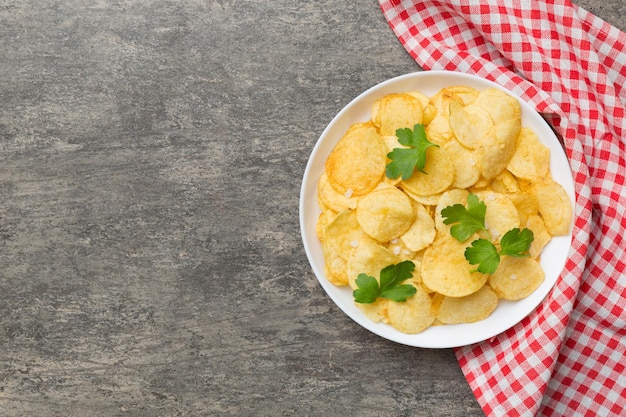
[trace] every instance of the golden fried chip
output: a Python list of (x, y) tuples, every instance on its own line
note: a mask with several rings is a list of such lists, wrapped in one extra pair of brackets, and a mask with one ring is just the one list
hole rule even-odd
[(422, 124), (427, 125), (432, 121), (436, 114), (437, 110), (433, 104), (431, 103), (430, 98), (423, 93), (417, 90), (413, 90), (406, 93), (416, 98), (420, 103), (422, 107)]
[(495, 124), (512, 120), (517, 120), (521, 121), (521, 107), (519, 101), (514, 97), (496, 88), (490, 88), (480, 91), (473, 103), (473, 105), (480, 107), (488, 112)]
[(475, 105), (470, 105), (464, 108), (460, 102), (452, 101), (449, 106), (449, 124), (452, 132), (459, 143), (470, 149), (474, 149), (478, 148), (494, 125), (490, 115), (487, 111)]
[(346, 262), (328, 242), (322, 242), (322, 249), (325, 263), (324, 267), (326, 279), (336, 286), (343, 286), (348, 285), (347, 266)]
[(530, 255), (534, 258), (538, 258), (546, 244), (551, 240), (551, 236), (546, 229), (543, 219), (538, 215), (531, 215), (525, 223), (525, 227), (529, 229), (533, 232), (534, 239), (529, 250)]
[(480, 178), (480, 172), (474, 158), (473, 152), (463, 146), (457, 140), (452, 140), (443, 145), (443, 147), (453, 163), (454, 167), (454, 179), (451, 186), (455, 188), (467, 188), (473, 186)]
[(537, 200), (534, 194), (531, 192), (520, 191), (520, 192), (511, 193), (507, 195), (515, 205), (517, 209), (520, 220), (520, 224), (525, 224), (531, 216), (538, 214), (539, 209)]
[(543, 281), (545, 274), (538, 261), (529, 257), (522, 258), (503, 256), (495, 273), (489, 276), (489, 284), (499, 297), (508, 300), (518, 300), (527, 297), (539, 287)]
[(370, 239), (361, 241), (351, 253), (347, 261), (347, 270), (348, 282), (352, 289), (358, 289), (355, 282), (359, 274), (364, 273), (379, 280), (380, 271), (389, 265), (401, 262), (401, 258), (397, 256), (387, 248)]
[(550, 161), (550, 152), (549, 148), (542, 144), (533, 130), (523, 126), (517, 139), (515, 151), (507, 167), (508, 171), (517, 177), (529, 180), (534, 181), (544, 178), (548, 172)]
[(422, 124), (422, 106), (419, 100), (413, 96), (403, 93), (394, 93), (383, 96), (373, 104), (371, 120), (379, 128), (381, 136), (391, 135), (395, 135), (397, 129), (406, 128), (413, 129), (415, 124)]
[(520, 187), (517, 180), (513, 174), (506, 170), (504, 170), (493, 179), (491, 183), (491, 189), (494, 191), (507, 194), (512, 193), (516, 193), (520, 191)]
[(521, 127), (521, 119), (511, 119), (496, 124), (489, 130), (479, 146), (475, 149), (475, 157), (480, 171), (483, 177), (487, 179), (492, 179), (502, 172), (507, 166), (515, 151), (515, 143)]
[(400, 236), (400, 240), (409, 250), (417, 252), (423, 249), (431, 243), (432, 243), (435, 237), (435, 225), (433, 219), (423, 205), (416, 202), (414, 204), (416, 214), (416, 218), (409, 228), (404, 234)]
[(503, 235), (510, 230), (514, 228), (518, 228), (520, 225), (519, 217), (517, 209), (511, 200), (507, 195), (490, 191), (480, 191), (475, 193), (480, 200), (486, 204), (485, 225), (491, 234), (494, 241), (499, 242)]
[(421, 278), (425, 285), (432, 290), (449, 297), (462, 297), (478, 291), (487, 281), (487, 275), (477, 272), (470, 272), (473, 267), (466, 259), (464, 253), (466, 249), (477, 236), (462, 243), (449, 236), (442, 236), (426, 249), (424, 255), (421, 266)]
[(357, 220), (362, 229), (370, 236), (380, 242), (385, 242), (398, 237), (406, 232), (415, 219), (415, 211), (412, 203), (409, 197), (400, 190), (394, 187), (386, 187), (372, 192), (360, 198), (356, 211)]
[(326, 162), (325, 168), (331, 185), (340, 193), (350, 196), (359, 196), (371, 191), (381, 180), (384, 174), (386, 163), (386, 147), (376, 127), (370, 123), (356, 123), (350, 127), (331, 152)]
[(383, 298), (379, 298), (372, 303), (354, 303), (364, 314), (367, 318), (376, 323), (383, 321), (387, 322), (387, 311), (390, 301)]
[(567, 235), (569, 233), (572, 216), (572, 209), (569, 197), (561, 185), (551, 179), (545, 179), (534, 184), (532, 188), (537, 200), (539, 211), (544, 221), (547, 230), (553, 236)]
[(340, 193), (334, 188), (328, 180), (328, 175), (324, 172), (320, 177), (318, 184), (318, 197), (324, 206), (337, 212), (340, 212), (349, 209), (356, 209), (357, 198), (346, 193)]
[(387, 244), (387, 248), (391, 251), (397, 256), (401, 258), (401, 260), (412, 260), (415, 255), (416, 255), (416, 251), (412, 250), (404, 244), (402, 240), (398, 238), (394, 238)]
[(355, 210), (348, 210), (338, 214), (328, 225), (324, 234), (325, 238), (329, 243), (337, 252), (342, 258), (347, 259), (357, 246), (364, 241), (372, 240), (363, 230), (359, 225), (356, 216)]
[(426, 196), (439, 193), (447, 189), (452, 183), (454, 179), (454, 166), (446, 151), (439, 147), (431, 146), (426, 151), (426, 162), (424, 168), (424, 173), (416, 170), (410, 178), (401, 182), (401, 187), (404, 188), (417, 195)]
[(318, 238), (322, 243), (325, 239), (325, 235), (327, 226), (331, 223), (338, 214), (338, 213), (330, 209), (326, 209), (321, 212), (316, 223), (316, 233)]
[(431, 325), (435, 318), (431, 308), (431, 299), (427, 292), (419, 285), (415, 285), (416, 293), (404, 302), (389, 302), (387, 308), (387, 316), (389, 323), (395, 328), (404, 333), (411, 334), (419, 333)]
[(442, 323), (448, 324), (471, 323), (479, 321), (489, 317), (496, 308), (498, 304), (499, 300), (497, 295), (489, 286), (485, 285), (475, 293), (462, 297), (444, 297), (439, 306), (437, 317)]

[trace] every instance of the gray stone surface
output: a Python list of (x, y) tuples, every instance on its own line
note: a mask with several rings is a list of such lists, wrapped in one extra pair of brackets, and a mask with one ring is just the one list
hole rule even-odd
[[(0, 0), (0, 416), (186, 416), (190, 415), (311, 416), (476, 416), (482, 414), (450, 350), (416, 349), (388, 342), (363, 330), (340, 312), (319, 286), (307, 262), (298, 230), (298, 193), (306, 161), (320, 133), (337, 111), (361, 91), (390, 77), (419, 70), (390, 30), (374, 0), (355, 2), (334, 1), (134, 0)], [(619, 1), (586, 0), (578, 3), (626, 30), (626, 7)]]

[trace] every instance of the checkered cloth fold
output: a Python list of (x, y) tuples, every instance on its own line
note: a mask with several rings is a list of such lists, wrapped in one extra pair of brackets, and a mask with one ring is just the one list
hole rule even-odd
[(422, 68), (451, 70), (474, 74), (496, 82), (522, 97), (542, 113), (561, 137), (574, 175), (576, 199), (572, 246), (565, 268), (547, 299), (529, 316), (517, 325), (491, 340), (456, 349), (459, 363), (481, 407), (490, 416), (521, 416), (626, 415), (626, 239), (625, 137), (626, 77), (626, 34), (585, 10), (565, 0), (530, 1), (518, 0), (451, 0), (447, 1), (379, 0), (382, 11), (399, 40)]

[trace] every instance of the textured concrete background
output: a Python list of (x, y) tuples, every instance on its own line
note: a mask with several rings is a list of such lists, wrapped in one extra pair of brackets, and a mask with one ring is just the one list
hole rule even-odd
[[(175, 1), (101, 0), (0, 0), (0, 416), (185, 416), (189, 415), (330, 416), (476, 416), (482, 414), (450, 350), (416, 349), (388, 342), (358, 327), (326, 297), (308, 265), (298, 230), (298, 193), (306, 161), (320, 133), (335, 114), (357, 94), (382, 80), (418, 69), (387, 26), (376, 1), (200, 0)], [(626, 30), (626, 6), (619, 0), (588, 0), (577, 3)]]

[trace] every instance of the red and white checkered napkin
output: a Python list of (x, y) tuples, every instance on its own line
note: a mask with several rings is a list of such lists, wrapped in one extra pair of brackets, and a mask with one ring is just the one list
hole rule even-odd
[(391, 27), (413, 58), (425, 69), (444, 69), (470, 73), (495, 81), (532, 103), (550, 122), (563, 139), (575, 180), (576, 203), (572, 247), (567, 263), (553, 290), (537, 310), (515, 327), (489, 341), (457, 349), (458, 360), (478, 401), (488, 416), (535, 415), (626, 415), (626, 227), (626, 161), (626, 34), (567, 0), (526, 1), (522, 0), (424, 0), (380, 0), (381, 8)]

